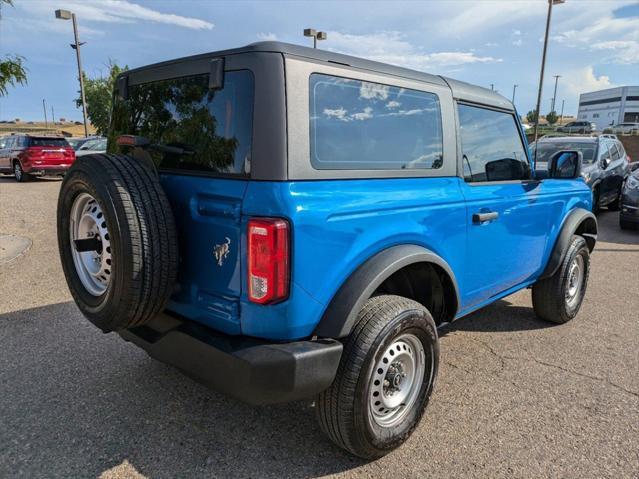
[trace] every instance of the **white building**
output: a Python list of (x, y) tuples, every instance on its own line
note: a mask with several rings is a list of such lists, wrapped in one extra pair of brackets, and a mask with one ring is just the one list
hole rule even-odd
[(596, 124), (599, 130), (612, 125), (627, 122), (639, 122), (639, 86), (625, 86), (581, 94), (579, 99), (578, 120), (587, 120)]

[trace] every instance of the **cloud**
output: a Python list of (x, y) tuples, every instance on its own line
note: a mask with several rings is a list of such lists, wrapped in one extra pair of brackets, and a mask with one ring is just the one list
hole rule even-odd
[(594, 50), (602, 50), (611, 51), (611, 55), (609, 55), (608, 60), (613, 62), (623, 64), (635, 64), (639, 63), (639, 42), (630, 40), (618, 40), (614, 41), (606, 41), (594, 43), (590, 47)]
[[(610, 53), (601, 60), (605, 62), (621, 64), (632, 64), (639, 63), (639, 18), (634, 17), (624, 18), (614, 18), (610, 16), (605, 16), (580, 28), (568, 29), (552, 37), (552, 41), (562, 44), (568, 47), (580, 48), (595, 52), (606, 51)], [(622, 40), (609, 40), (612, 38), (617, 38)]]
[(523, 45), (523, 43), (522, 39), (519, 38), (519, 39), (513, 41), (512, 44), (515, 46), (519, 47)]
[(355, 120), (365, 120), (369, 119), (373, 117), (372, 113), (373, 109), (370, 107), (365, 107), (363, 112), (360, 112), (352, 114), (351, 117)]
[(595, 74), (592, 65), (584, 68), (570, 71), (565, 74), (562, 80), (567, 89), (572, 95), (577, 96), (583, 93), (595, 91), (615, 87), (616, 85), (610, 81), (609, 76), (603, 75), (598, 76)]
[(427, 53), (407, 41), (406, 37), (399, 32), (389, 31), (384, 31), (371, 34), (359, 35), (333, 31), (328, 33), (329, 43), (328, 48), (335, 51), (386, 63), (397, 65), (424, 71), (453, 66), (477, 63), (497, 63), (503, 60), (490, 56), (477, 56), (473, 51), (461, 52), (443, 52)]
[(277, 41), (278, 37), (275, 33), (267, 32), (269, 33), (261, 32), (257, 34), (257, 38), (261, 41)]
[(53, 4), (46, 2), (20, 2), (15, 5), (34, 15), (44, 16), (53, 22), (52, 17), (54, 7), (73, 11), (77, 15), (81, 22), (130, 23), (135, 23), (143, 21), (174, 25), (190, 29), (201, 30), (209, 30), (215, 27), (213, 23), (200, 19), (165, 13), (124, 0), (60, 0)]

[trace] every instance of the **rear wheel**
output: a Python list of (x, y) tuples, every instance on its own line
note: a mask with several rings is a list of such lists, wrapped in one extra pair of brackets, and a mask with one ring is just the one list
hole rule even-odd
[(575, 235), (572, 239), (562, 263), (556, 272), (550, 277), (539, 281), (533, 285), (532, 296), (534, 311), (542, 319), (556, 323), (564, 323), (569, 321), (577, 315), (583, 301), (587, 287), (589, 272), (589, 250), (583, 237)]
[(178, 259), (176, 231), (170, 206), (155, 173), (144, 165), (128, 156), (110, 155), (88, 155), (77, 159), (69, 170), (62, 184), (58, 204), (58, 240), (63, 269), (72, 295), (79, 308), (90, 321), (105, 332), (123, 329), (140, 325), (151, 319), (163, 309), (173, 289), (176, 276)]
[(21, 182), (25, 182), (30, 180), (31, 176), (27, 173), (24, 172), (22, 167), (19, 161), (15, 161), (14, 164), (13, 170), (16, 181)]
[(360, 312), (357, 325), (346, 341), (343, 355), (334, 381), (330, 388), (320, 394), (317, 400), (317, 416), (321, 427), (331, 440), (341, 447), (358, 456), (369, 459), (383, 456), (403, 443), (418, 425), (432, 392), (438, 368), (439, 346), (435, 324), (429, 312), (420, 303), (398, 296), (384, 295), (370, 298)]

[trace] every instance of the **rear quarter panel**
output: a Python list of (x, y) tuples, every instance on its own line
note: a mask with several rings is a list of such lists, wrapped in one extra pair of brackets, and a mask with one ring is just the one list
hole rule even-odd
[(267, 182), (250, 182), (243, 203), (244, 222), (251, 216), (284, 216), (290, 221), (292, 231), (291, 293), (288, 300), (278, 305), (262, 306), (248, 302), (243, 291), (241, 325), (243, 334), (281, 339), (293, 339), (310, 335), (331, 299), (345, 281), (364, 261), (383, 249), (400, 244), (414, 244), (426, 247), (443, 258), (455, 272), (464, 268), (466, 229), (466, 207), (461, 194), (457, 177), (434, 178), (304, 181), (275, 183)]

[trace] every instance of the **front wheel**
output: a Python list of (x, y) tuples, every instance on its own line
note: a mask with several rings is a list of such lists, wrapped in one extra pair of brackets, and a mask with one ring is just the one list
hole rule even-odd
[(542, 319), (556, 323), (566, 323), (576, 316), (582, 304), (586, 291), (589, 273), (589, 250), (583, 237), (574, 235), (563, 260), (559, 268), (553, 275), (534, 284), (532, 290), (532, 296), (534, 311)]
[(426, 407), (433, 389), (438, 368), (439, 346), (435, 323), (427, 309), (417, 302), (399, 296), (383, 295), (368, 299), (358, 316), (358, 323), (346, 341), (342, 358), (333, 384), (318, 396), (316, 412), (320, 426), (333, 442), (361, 458), (371, 459), (383, 456), (405, 442), (417, 426)]

